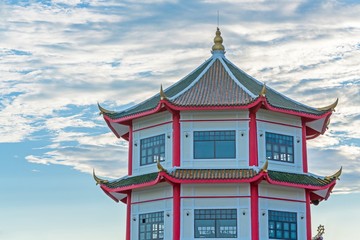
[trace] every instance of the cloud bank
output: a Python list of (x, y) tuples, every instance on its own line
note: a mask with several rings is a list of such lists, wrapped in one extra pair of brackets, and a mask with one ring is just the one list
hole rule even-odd
[(136, 1), (101, 1), (57, 0), (58, 1), (0, 2), (0, 73), (0, 123), (1, 133), (0, 142), (34, 141), (46, 135), (48, 143), (39, 154), (29, 153), (26, 159), (31, 163), (67, 165), (84, 172), (91, 172), (93, 167), (98, 169), (100, 175), (118, 177), (126, 175), (127, 143), (114, 137), (97, 113), (96, 102), (100, 102), (108, 108), (120, 110), (156, 93), (160, 85), (169, 86), (183, 77), (209, 57), (216, 25), (216, 13), (220, 8), (220, 25), (228, 58), (249, 74), (290, 97), (306, 104), (317, 107), (328, 105), (338, 97), (340, 101), (329, 128), (325, 135), (308, 142), (310, 170), (316, 174), (329, 175), (343, 165), (344, 174), (336, 189), (339, 193), (359, 192), (360, 156), (360, 41), (357, 37), (360, 32), (360, 4), (352, 1), (230, 1), (190, 1), (186, 3), (175, 1), (146, 1), (140, 4)]

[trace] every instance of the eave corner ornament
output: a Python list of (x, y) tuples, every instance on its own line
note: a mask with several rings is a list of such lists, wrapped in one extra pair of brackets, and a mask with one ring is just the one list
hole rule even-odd
[(108, 180), (105, 180), (100, 178), (96, 176), (95, 171), (93, 168), (93, 177), (96, 182), (96, 185), (100, 184), (104, 184), (108, 183)]
[(339, 178), (342, 173), (342, 166), (336, 173), (330, 176), (326, 176), (325, 178), (326, 180), (330, 180), (335, 179), (340, 180), (340, 178)]
[(160, 90), (160, 100), (168, 99), (167, 98), (167, 97), (164, 92), (163, 89), (162, 85), (161, 83)]
[(260, 171), (261, 172), (263, 172), (267, 173), (268, 171), (268, 160), (266, 160), (263, 166)]
[(99, 115), (108, 114), (112, 114), (116, 113), (116, 112), (108, 110), (102, 107), (101, 107), (99, 103), (97, 103), (98, 107), (99, 111), (100, 109)]
[(266, 84), (264, 83), (262, 88), (259, 94), (259, 96), (265, 96), (266, 94)]
[(157, 160), (157, 167), (159, 172), (167, 172), (167, 171), (161, 164), (159, 160)]
[(339, 99), (337, 98), (335, 102), (330, 105), (325, 107), (317, 108), (317, 110), (322, 111), (328, 111), (332, 110), (330, 111), (335, 111), (335, 107), (337, 106), (338, 102)]

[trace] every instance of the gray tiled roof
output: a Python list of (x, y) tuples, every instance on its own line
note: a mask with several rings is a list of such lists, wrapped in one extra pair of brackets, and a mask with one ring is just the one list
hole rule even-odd
[[(179, 168), (167, 174), (172, 177), (179, 180), (180, 182), (183, 180), (244, 180), (253, 178), (261, 173), (251, 169), (181, 169)], [(328, 178), (328, 179), (315, 176), (311, 174), (292, 173), (268, 170), (268, 175), (271, 180), (278, 182), (300, 185), (315, 186), (319, 187), (324, 186), (333, 182), (337, 178)], [(148, 183), (154, 181), (158, 176), (159, 172), (150, 173), (136, 176), (132, 176), (109, 182), (104, 184), (106, 186), (112, 189), (138, 185), (139, 184)]]
[[(255, 101), (258, 97), (261, 91), (263, 84), (238, 68), (222, 55), (217, 55), (210, 58), (186, 77), (171, 86), (164, 91), (170, 103), (177, 106), (186, 107), (195, 107), (230, 106), (237, 106), (241, 105), (245, 106)], [(315, 115), (323, 114), (324, 112), (297, 102), (266, 86), (266, 97), (269, 104), (276, 108), (285, 109)], [(156, 108), (160, 100), (160, 95), (158, 94), (126, 110), (119, 112), (103, 113), (112, 119), (117, 119), (141, 113)]]

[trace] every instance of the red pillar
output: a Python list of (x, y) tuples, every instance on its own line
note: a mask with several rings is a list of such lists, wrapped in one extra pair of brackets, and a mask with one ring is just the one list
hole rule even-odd
[(259, 201), (258, 188), (258, 184), (254, 183), (251, 183), (250, 185), (251, 199), (251, 239), (254, 240), (259, 240)]
[(173, 187), (173, 238), (171, 239), (176, 240), (180, 240), (180, 227), (181, 223), (180, 212), (180, 184), (174, 184)]
[(302, 122), (302, 152), (303, 172), (306, 173), (308, 172), (308, 167), (307, 156), (307, 152), (306, 135), (306, 124), (304, 120)]
[(173, 167), (177, 167), (180, 166), (180, 114), (178, 111), (174, 111), (176, 112), (173, 112), (173, 161), (172, 165)]
[(249, 166), (258, 166), (258, 152), (257, 133), (256, 113), (256, 110), (254, 110), (250, 109), (249, 116), (250, 119), (249, 124), (249, 129), (250, 127), (249, 134)]
[(127, 193), (127, 198), (126, 202), (127, 206), (126, 225), (126, 240), (130, 240), (131, 238), (131, 191)]
[(132, 160), (133, 144), (133, 130), (132, 121), (129, 126), (129, 138), (128, 145), (129, 143), (128, 154), (128, 175), (131, 176), (132, 174), (132, 165), (133, 161)]
[(311, 240), (312, 239), (311, 224), (311, 209), (310, 202), (311, 204), (310, 196), (310, 192), (309, 190), (305, 190), (306, 198), (306, 237), (307, 240)]

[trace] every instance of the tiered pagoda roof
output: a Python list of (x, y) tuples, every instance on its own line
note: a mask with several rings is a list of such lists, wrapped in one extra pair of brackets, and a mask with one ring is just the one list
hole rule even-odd
[(215, 107), (217, 110), (238, 109), (248, 109), (259, 105), (263, 108), (278, 112), (300, 116), (307, 120), (307, 134), (309, 138), (314, 137), (325, 132), (329, 118), (338, 101), (328, 107), (318, 108), (311, 107), (291, 99), (252, 77), (237, 67), (225, 57), (225, 53), (219, 29), (217, 30), (213, 48), (212, 56), (188, 75), (176, 83), (164, 90), (161, 89), (159, 93), (148, 99), (128, 109), (119, 112), (106, 110), (99, 105), (100, 110), (110, 127), (119, 138), (124, 135), (129, 131), (124, 126), (128, 125), (130, 120), (158, 112), (163, 110), (164, 106), (174, 110), (183, 111), (190, 111), (213, 110)]
[[(306, 123), (306, 138), (313, 138), (325, 132), (330, 117), (337, 104), (337, 100), (332, 104), (326, 107), (320, 108), (311, 107), (291, 99), (252, 77), (237, 67), (225, 57), (225, 52), (220, 31), (217, 29), (212, 50), (212, 56), (187, 76), (164, 90), (160, 87), (160, 92), (152, 97), (128, 109), (119, 112), (107, 110), (99, 105), (100, 111), (108, 125), (117, 137), (122, 137), (126, 139), (132, 120), (166, 110), (176, 111), (237, 110), (243, 110), (255, 108), (261, 108), (275, 112), (298, 116)], [(159, 171), (135, 176), (128, 176), (112, 181), (102, 180), (94, 175), (95, 180), (108, 195), (116, 201), (123, 200), (126, 196), (127, 191), (138, 188), (155, 185), (161, 182), (188, 184), (186, 183), (245, 183), (265, 181), (270, 184), (293, 187), (311, 190), (311, 200), (317, 202), (327, 198), (341, 173), (341, 169), (336, 173), (328, 177), (321, 177), (308, 173), (304, 174), (267, 170), (267, 165), (260, 169), (251, 168), (245, 169), (187, 169), (179, 167), (172, 169), (166, 170), (161, 167)]]
[[(262, 168), (224, 169), (200, 169), (176, 168), (169, 170), (164, 169), (158, 162), (159, 171), (133, 176), (128, 176), (112, 181), (103, 180), (94, 175), (95, 180), (99, 183), (104, 191), (116, 201), (120, 201), (115, 196), (117, 194), (125, 193), (129, 190), (146, 187), (153, 186), (161, 182), (188, 184), (215, 183), (247, 183), (264, 181), (270, 184), (282, 186), (295, 187), (304, 189), (308, 189), (312, 191), (312, 201), (320, 201), (328, 198), (332, 189), (335, 185), (337, 179), (341, 176), (342, 169), (332, 175), (326, 177), (322, 177), (309, 173), (296, 173), (267, 170), (268, 162), (266, 162)], [(115, 195), (111, 194), (116, 193)]]

